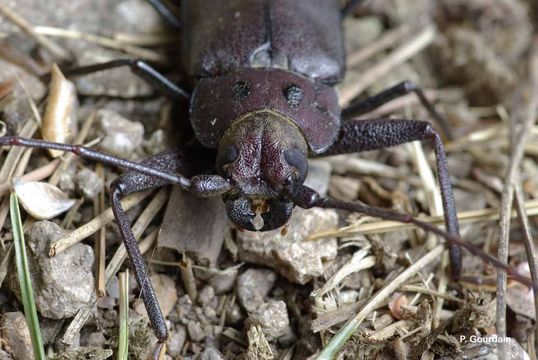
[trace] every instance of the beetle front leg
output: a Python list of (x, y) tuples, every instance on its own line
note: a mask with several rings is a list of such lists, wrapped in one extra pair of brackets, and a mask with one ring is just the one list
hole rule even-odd
[[(381, 119), (352, 120), (343, 123), (338, 140), (322, 155), (332, 155), (382, 149), (413, 141), (433, 140), (437, 161), (437, 174), (440, 186), (443, 205), (445, 222), (448, 233), (459, 236), (459, 229), (454, 198), (448, 170), (446, 155), (441, 138), (428, 122), (414, 120), (379, 118)], [(459, 246), (451, 244), (449, 248), (452, 268), (452, 275), (454, 279), (459, 279), (461, 275), (461, 250)]]
[[(150, 176), (133, 171), (128, 171), (113, 181), (110, 191), (111, 203), (112, 208), (119, 230), (120, 234), (130, 260), (151, 325), (158, 340), (158, 343), (154, 351), (154, 358), (158, 359), (159, 354), (165, 350), (165, 343), (168, 338), (168, 330), (152, 285), (147, 275), (143, 257), (140, 251), (136, 240), (132, 231), (131, 226), (121, 205), (121, 199), (128, 194), (156, 188), (169, 184), (166, 180)], [(183, 152), (179, 150), (161, 153), (143, 162), (143, 165), (163, 171), (173, 173), (185, 171), (185, 161)]]
[[(168, 330), (152, 285), (147, 275), (142, 255), (132, 231), (131, 226), (121, 205), (121, 199), (129, 194), (160, 187), (171, 183), (165, 179), (151, 176), (134, 171), (128, 171), (113, 181), (110, 188), (111, 205), (120, 233), (132, 266), (151, 325), (158, 340), (154, 353), (155, 359), (159, 359), (165, 348), (165, 343), (168, 338)], [(167, 173), (181, 173), (188, 174), (194, 171), (187, 162), (185, 153), (179, 149), (158, 154), (142, 162), (144, 166)], [(216, 175), (199, 175), (191, 178), (187, 190), (197, 196), (204, 197), (217, 196), (229, 190), (230, 186), (226, 180)], [(196, 160), (199, 166), (203, 155), (199, 153)], [(196, 169), (197, 173), (204, 169)]]

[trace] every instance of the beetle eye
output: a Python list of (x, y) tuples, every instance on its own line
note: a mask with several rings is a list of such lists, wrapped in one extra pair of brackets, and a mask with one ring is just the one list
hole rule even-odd
[(298, 171), (299, 176), (298, 180), (302, 183), (306, 178), (308, 170), (308, 161), (306, 155), (298, 149), (289, 149), (284, 151), (284, 157), (287, 163), (292, 166), (296, 168)]
[(226, 149), (224, 154), (223, 161), (224, 164), (228, 164), (231, 163), (236, 160), (238, 156), (238, 152), (237, 148), (233, 145), (229, 145)]

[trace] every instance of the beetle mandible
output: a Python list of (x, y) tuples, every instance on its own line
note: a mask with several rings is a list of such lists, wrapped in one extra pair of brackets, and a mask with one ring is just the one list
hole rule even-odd
[[(254, 231), (265, 231), (285, 226), (295, 206), (335, 208), (358, 212), (385, 219), (411, 223), (445, 238), (449, 241), (452, 275), (457, 280), (461, 270), (461, 246), (477, 251), (460, 240), (455, 206), (442, 139), (427, 121), (382, 118), (355, 120), (354, 116), (366, 113), (397, 97), (414, 91), (431, 116), (442, 124), (443, 120), (417, 86), (409, 82), (404, 82), (341, 110), (334, 86), (344, 76), (344, 54), (340, 19), (359, 1), (353, 1), (342, 11), (338, 0), (236, 0), (216, 2), (185, 0), (181, 3), (181, 22), (158, 0), (149, 0), (172, 24), (182, 28), (182, 65), (195, 84), (192, 93), (177, 86), (146, 63), (136, 60), (118, 60), (69, 70), (64, 73), (69, 76), (81, 75), (122, 66), (126, 66), (173, 99), (190, 101), (190, 123), (199, 142), (206, 147), (218, 149), (211, 175), (201, 174), (188, 177), (183, 174), (190, 173), (185, 160), (185, 149), (177, 149), (159, 154), (140, 163), (131, 162), (78, 145), (69, 145), (16, 137), (0, 137), (0, 145), (13, 145), (69, 151), (90, 159), (129, 170), (112, 183), (110, 193), (112, 208), (136, 276), (151, 323), (159, 342), (155, 356), (161, 351), (169, 335), (151, 283), (147, 278), (144, 263), (120, 200), (128, 194), (169, 184), (177, 185), (199, 197), (222, 196), (229, 217), (239, 228)], [(437, 160), (437, 171), (443, 203), (446, 232), (406, 215), (357, 203), (348, 203), (321, 196), (303, 184), (308, 171), (308, 158), (381, 149), (417, 140), (433, 142)], [(485, 260), (505, 269), (505, 265), (484, 254), (478, 254)]]

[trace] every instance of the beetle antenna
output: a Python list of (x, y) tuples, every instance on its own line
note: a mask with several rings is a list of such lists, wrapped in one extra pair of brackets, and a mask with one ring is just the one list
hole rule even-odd
[(415, 218), (408, 214), (399, 213), (388, 209), (384, 209), (373, 207), (357, 202), (348, 202), (326, 197), (322, 197), (314, 190), (306, 186), (302, 185), (300, 187), (288, 188), (287, 194), (295, 204), (302, 208), (311, 208), (313, 207), (337, 209), (360, 213), (374, 217), (408, 224), (412, 224), (428, 232), (433, 233), (445, 239), (451, 245), (455, 245), (466, 249), (472, 254), (479, 257), (484, 261), (497, 268), (502, 269), (511, 277), (515, 280), (529, 287), (533, 287), (531, 279), (521, 274), (514, 269), (483, 250), (463, 240), (460, 236), (448, 233), (433, 225)]

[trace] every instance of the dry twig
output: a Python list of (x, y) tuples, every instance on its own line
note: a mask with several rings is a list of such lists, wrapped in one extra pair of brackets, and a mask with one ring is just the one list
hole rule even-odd
[[(519, 180), (515, 185), (515, 204), (517, 211), (520, 224), (523, 229), (525, 249), (529, 266), (531, 278), (532, 279), (534, 291), (533, 290), (534, 298), (535, 314), (538, 314), (538, 267), (536, 250), (534, 244), (534, 239), (532, 235), (531, 228), (526, 210), (524, 206), (524, 194)], [(535, 340), (538, 341), (538, 327), (535, 326)], [(535, 348), (538, 353), (538, 343), (535, 343)]]
[[(511, 212), (515, 185), (518, 177), (519, 167), (524, 155), (525, 144), (530, 133), (530, 129), (536, 118), (536, 112), (538, 104), (538, 43), (536, 43), (532, 51), (530, 58), (529, 68), (531, 83), (527, 84), (520, 88), (514, 106), (514, 114), (512, 117), (512, 149), (509, 166), (507, 170), (506, 178), (502, 193), (499, 226), (500, 228), (497, 259), (506, 264), (508, 260), (508, 247), (510, 227)], [(497, 276), (497, 305), (496, 326), (498, 336), (507, 337), (506, 318), (506, 288), (507, 274), (505, 270), (498, 269)], [(500, 350), (500, 354), (503, 358), (505, 351)]]

